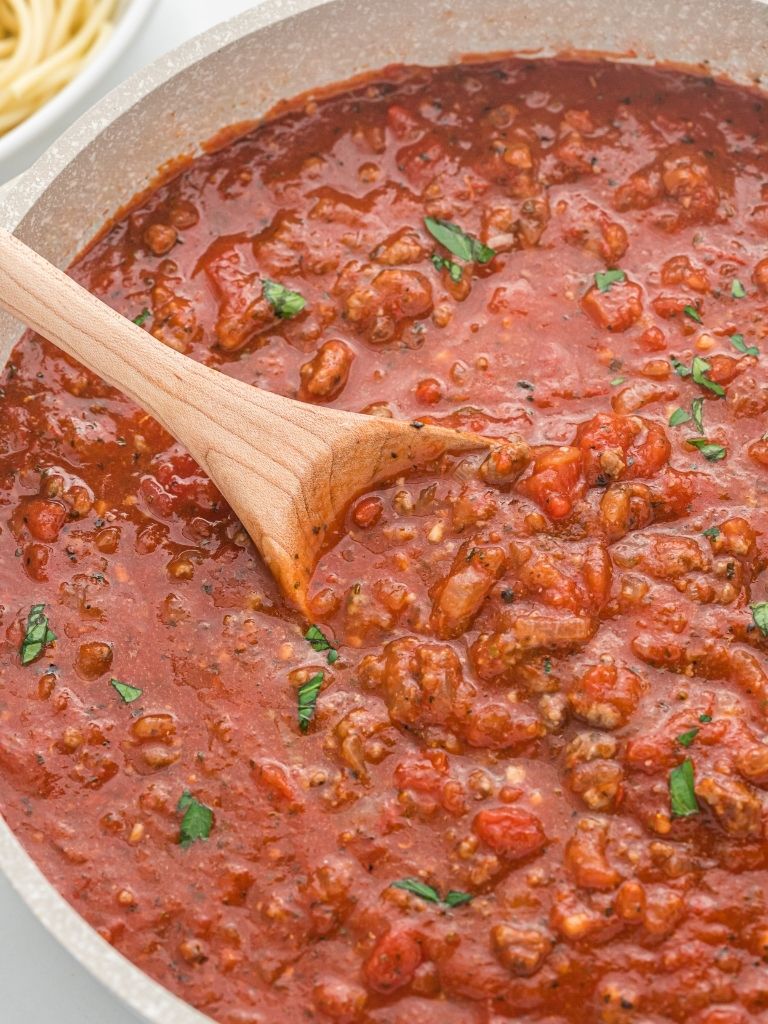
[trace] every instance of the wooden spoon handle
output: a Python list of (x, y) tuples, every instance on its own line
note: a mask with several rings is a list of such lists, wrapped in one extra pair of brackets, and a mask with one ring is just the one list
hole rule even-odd
[[(210, 475), (207, 457), (212, 447), (229, 447), (233, 439), (265, 459), (275, 454), (274, 436), (281, 418), (289, 417), (297, 429), (302, 407), (290, 400), (240, 382), (171, 349), (121, 315), (5, 230), (0, 228), (0, 306), (128, 396), (155, 417), (169, 432), (188, 448)], [(239, 439), (244, 402), (248, 404), (248, 439)]]
[(108, 306), (4, 229), (0, 228), (0, 306), (13, 316), (48, 339), (106, 381), (119, 389), (164, 422), (168, 403), (174, 401), (180, 387), (189, 387), (188, 373), (196, 364), (163, 345), (146, 332)]

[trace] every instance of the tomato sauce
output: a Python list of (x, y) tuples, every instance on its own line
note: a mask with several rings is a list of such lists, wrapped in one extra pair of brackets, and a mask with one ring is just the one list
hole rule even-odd
[(768, 392), (768, 118), (759, 94), (678, 72), (601, 63), (509, 60), (437, 69), (392, 69), (349, 90), (291, 109), (187, 167), (112, 225), (72, 267), (73, 276), (161, 341), (244, 381), (310, 402), (480, 431), (497, 440), (491, 454), (439, 460), (356, 500), (315, 572), (311, 594), (314, 630), (283, 602), (236, 518), (187, 454), (147, 415), (38, 337), (23, 340), (4, 371), (0, 441), (0, 721), (0, 802), (6, 819), (52, 882), (104, 937), (146, 972), (223, 1024), (342, 1022), (349, 1024), (732, 1024), (768, 1020), (767, 666)]

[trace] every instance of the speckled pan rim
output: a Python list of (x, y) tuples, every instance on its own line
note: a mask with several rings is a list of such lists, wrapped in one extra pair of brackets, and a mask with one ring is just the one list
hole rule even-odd
[[(23, 234), (24, 221), (52, 183), (86, 147), (123, 114), (186, 68), (192, 67), (230, 43), (299, 14), (324, 7), (333, 7), (343, 0), (263, 0), (258, 7), (224, 23), (167, 54), (122, 84), (77, 121), (26, 173), (0, 190), (0, 225)], [(111, 947), (66, 901), (40, 871), (0, 815), (0, 868), (38, 919), (71, 955), (148, 1024), (211, 1024), (211, 1020), (169, 992)], [(756, 63), (761, 72), (768, 72), (768, 32), (762, 0), (683, 0), (676, 4), (671, 32), (689, 31), (703, 13), (711, 19), (723, 17), (723, 23), (735, 13), (762, 23), (767, 32), (757, 48), (751, 38), (750, 60), (755, 63), (755, 50), (760, 51)], [(660, 33), (653, 41), (654, 53), (662, 52), (667, 35)], [(637, 18), (636, 0), (615, 4), (624, 8)], [(749, 81), (755, 67), (745, 65), (744, 74), (735, 76), (742, 81)], [(380, 3), (385, 0), (357, 0), (361, 9)], [(543, 5), (554, 6), (559, 0), (537, 0)], [(461, 39), (456, 39), (456, 52), (462, 52)], [(508, 0), (511, 8), (519, 1)], [(452, 5), (445, 0), (446, 11)], [(398, 0), (407, 4), (415, 0)]]

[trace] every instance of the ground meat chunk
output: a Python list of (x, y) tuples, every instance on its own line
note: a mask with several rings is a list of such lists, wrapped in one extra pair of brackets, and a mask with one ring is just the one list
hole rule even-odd
[(597, 327), (612, 332), (623, 332), (635, 324), (643, 314), (643, 290), (637, 283), (625, 280), (613, 284), (608, 290), (602, 291), (594, 284), (584, 296), (581, 303), (583, 311), (591, 318)]
[(768, 383), (751, 373), (746, 373), (727, 389), (725, 399), (734, 416), (741, 418), (755, 418), (763, 415), (768, 409)]
[(575, 679), (568, 693), (569, 703), (574, 713), (592, 725), (612, 730), (626, 723), (634, 711), (647, 684), (638, 674), (607, 657), (597, 664), (590, 667)]
[(433, 303), (432, 287), (428, 279), (420, 272), (411, 270), (389, 269), (376, 272), (376, 268), (352, 264), (345, 267), (336, 284), (335, 292), (342, 296), (344, 315), (347, 321), (352, 324), (373, 344), (384, 344), (398, 339), (406, 325), (416, 319), (426, 317), (431, 312)]
[(590, 486), (604, 486), (611, 481), (623, 479), (647, 479), (653, 477), (667, 464), (672, 449), (666, 434), (658, 424), (640, 417), (599, 414), (590, 420), (581, 424), (577, 431), (576, 442), (581, 450), (585, 477)]
[(514, 677), (514, 668), (527, 653), (536, 651), (547, 652), (576, 649), (586, 643), (595, 634), (596, 620), (586, 616), (547, 614), (538, 613), (534, 615), (528, 614), (506, 620), (504, 629), (498, 632), (481, 635), (471, 649), (472, 662), (482, 679), (491, 679), (500, 676)]
[(488, 484), (498, 487), (503, 487), (515, 482), (530, 463), (532, 456), (531, 447), (518, 435), (513, 435), (493, 448), (481, 465), (479, 471), (480, 477)]
[(748, 785), (740, 781), (724, 775), (705, 775), (696, 780), (695, 788), (696, 796), (709, 807), (725, 832), (736, 837), (756, 839), (762, 837), (762, 803), (756, 792)]
[(627, 232), (621, 224), (611, 218), (603, 209), (591, 202), (572, 202), (567, 204), (563, 201), (557, 205), (556, 212), (564, 216), (563, 236), (568, 243), (596, 256), (609, 266), (617, 266), (628, 247), (629, 243)]
[(263, 282), (256, 270), (250, 270), (245, 256), (237, 249), (226, 248), (212, 252), (204, 261), (205, 272), (219, 299), (218, 316), (215, 327), (216, 337), (221, 348), (228, 352), (237, 351), (264, 332), (277, 324), (278, 318), (273, 308), (263, 294)]
[(538, 924), (517, 922), (494, 924), (490, 934), (492, 946), (500, 962), (515, 976), (530, 977), (538, 971), (553, 948), (553, 940), (546, 928)]
[(500, 546), (467, 543), (461, 547), (447, 577), (438, 584), (434, 590), (431, 622), (438, 636), (446, 638), (458, 636), (466, 630), (479, 611), (490, 590), (503, 572), (506, 562), (506, 554)]
[(375, 248), (371, 255), (371, 259), (375, 262), (389, 266), (418, 263), (426, 257), (427, 250), (417, 233), (409, 229), (402, 229)]
[(529, 196), (517, 201), (510, 199), (495, 199), (484, 208), (481, 233), (482, 240), (496, 252), (501, 253), (513, 250), (533, 247), (538, 243), (546, 228), (550, 218), (549, 204), (545, 198)]
[(354, 355), (349, 345), (339, 340), (329, 340), (323, 344), (312, 359), (302, 365), (300, 372), (301, 383), (300, 396), (303, 400), (321, 400), (329, 401), (338, 397), (346, 385)]
[(447, 645), (420, 642), (414, 638), (405, 638), (388, 643), (381, 656), (369, 655), (360, 665), (360, 678), (365, 685), (382, 688), (392, 722), (408, 726), (445, 725), (457, 718), (462, 719), (466, 716), (473, 690), (464, 683), (460, 662), (452, 648)]
[(579, 820), (575, 831), (566, 845), (565, 860), (577, 883), (582, 888), (598, 890), (609, 890), (615, 888), (621, 880), (621, 875), (610, 863), (607, 856), (608, 834), (608, 823), (603, 819), (588, 817)]

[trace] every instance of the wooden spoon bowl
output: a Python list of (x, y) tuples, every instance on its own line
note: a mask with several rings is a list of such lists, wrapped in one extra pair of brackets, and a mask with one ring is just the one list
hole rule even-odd
[(491, 446), (489, 439), (431, 425), (380, 418), (310, 405), (256, 388), (168, 348), (94, 296), (9, 233), (0, 228), (0, 306), (142, 406), (191, 453), (237, 514), (287, 598), (306, 614), (309, 581), (330, 528), (337, 524), (351, 500), (376, 484), (446, 453), (476, 450)]

